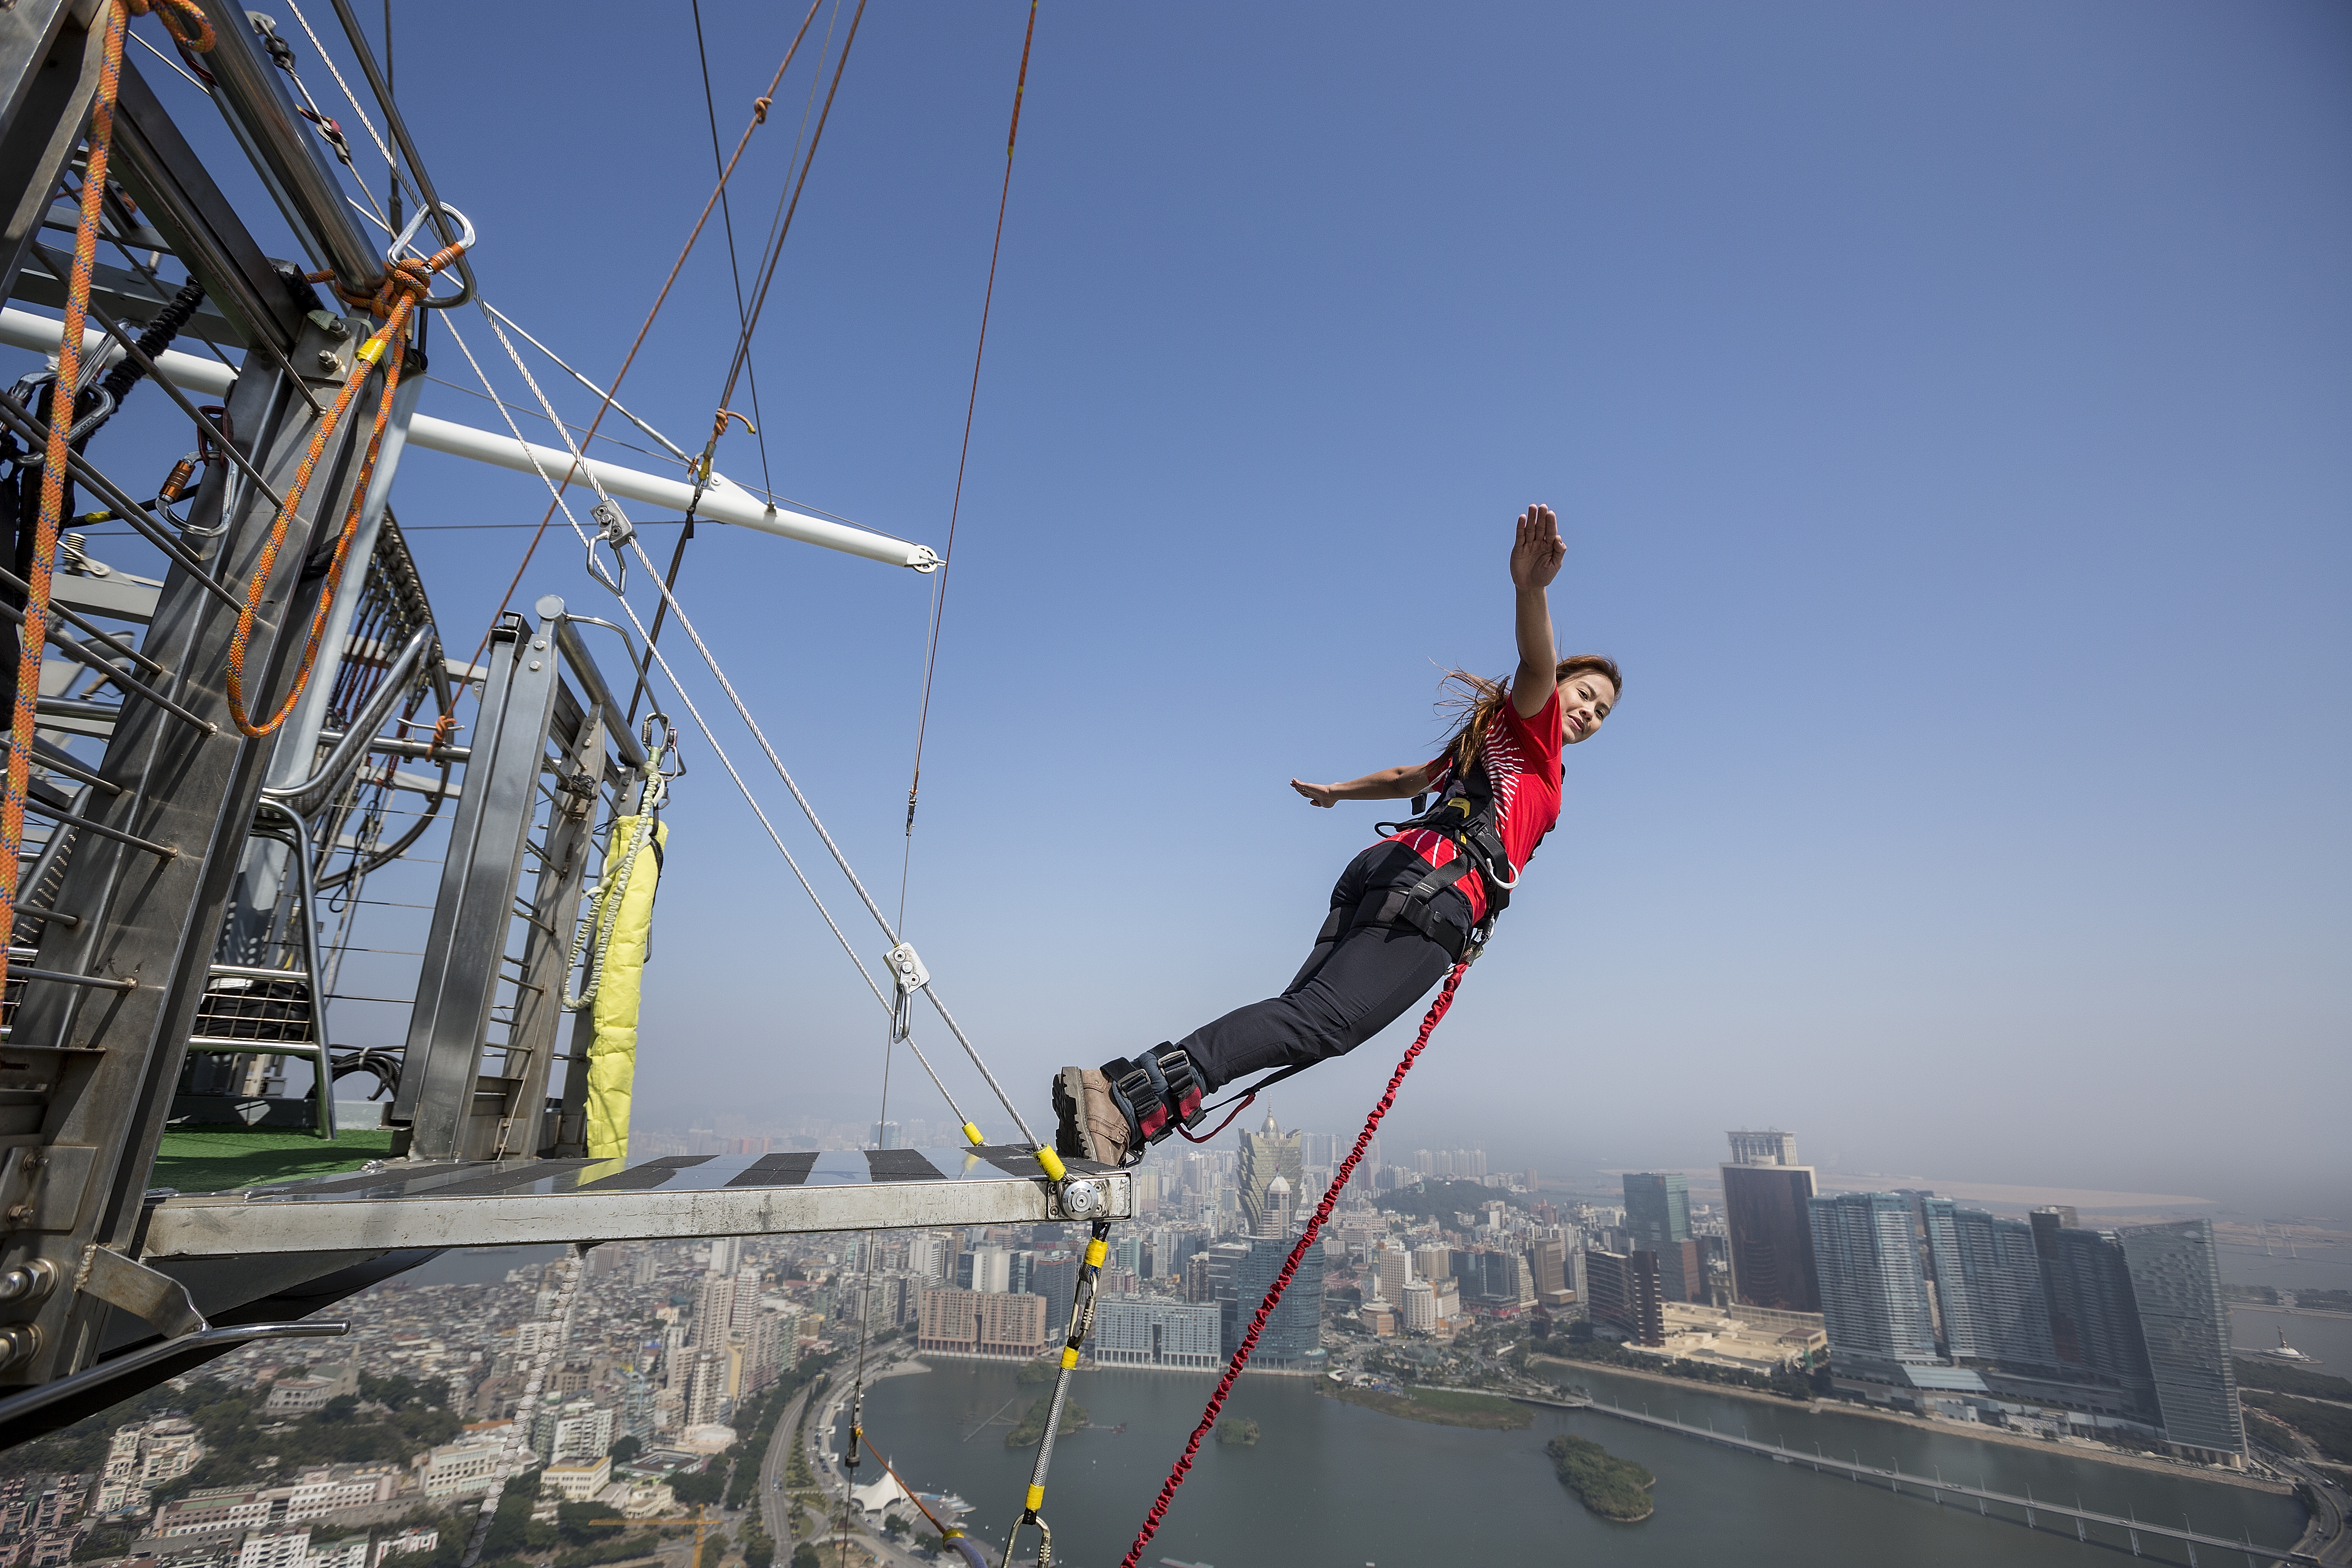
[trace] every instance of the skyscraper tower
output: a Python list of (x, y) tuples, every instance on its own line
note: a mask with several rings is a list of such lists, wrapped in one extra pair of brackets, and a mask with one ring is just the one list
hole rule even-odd
[(1636, 1247), (1664, 1253), (1672, 1245), (1691, 1239), (1686, 1175), (1679, 1172), (1627, 1173), (1622, 1177), (1627, 1227)]
[(1795, 1141), (1792, 1133), (1734, 1131), (1728, 1134), (1733, 1160), (1721, 1165), (1735, 1299), (1738, 1304), (1812, 1313), (1822, 1310), (1822, 1292), (1815, 1268), (1808, 1204), (1816, 1191), (1812, 1167), (1795, 1164)]
[(1959, 1207), (1952, 1199), (1927, 1196), (1920, 1204), (1948, 1353), (1958, 1363), (1982, 1363), (2012, 1370), (2056, 1368), (2058, 1363), (2051, 1331), (2048, 1303), (2032, 1226), (2027, 1220), (1997, 1216), (1985, 1210)]
[(2123, 1228), (2117, 1233), (2132, 1287), (2166, 1439), (2210, 1458), (2243, 1459), (2246, 1441), (2232, 1364), (2230, 1331), (2211, 1221), (2202, 1219)]
[(1681, 1172), (1626, 1173), (1622, 1178), (1628, 1232), (1634, 1250), (1656, 1255), (1660, 1292), (1664, 1300), (1686, 1301), (1704, 1300), (1705, 1289), (1699, 1253), (1691, 1232), (1686, 1176)]
[(1937, 1362), (1926, 1281), (1914, 1233), (1910, 1201), (1899, 1194), (1875, 1193), (1811, 1198), (1807, 1205), (1822, 1307), (1833, 1364), (1870, 1372), (1902, 1364), (1931, 1364)]
[(1288, 1193), (1297, 1193), (1304, 1179), (1300, 1132), (1283, 1133), (1270, 1110), (1258, 1131), (1243, 1131), (1240, 1135), (1241, 1152), (1236, 1176), (1239, 1200), (1244, 1224), (1251, 1235), (1259, 1234), (1265, 1219), (1265, 1194), (1276, 1176), (1286, 1178)]

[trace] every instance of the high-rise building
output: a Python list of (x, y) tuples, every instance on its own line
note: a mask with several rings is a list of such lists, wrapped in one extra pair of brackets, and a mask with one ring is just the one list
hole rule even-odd
[(1241, 1155), (1236, 1181), (1244, 1223), (1252, 1235), (1257, 1234), (1265, 1222), (1265, 1195), (1271, 1184), (1279, 1177), (1286, 1180), (1286, 1192), (1297, 1193), (1304, 1179), (1300, 1132), (1283, 1133), (1270, 1110), (1258, 1131), (1243, 1131), (1240, 1135)]
[(2028, 1216), (2042, 1276), (2055, 1358), (2062, 1368), (2096, 1382), (2133, 1392), (2142, 1401), (2153, 1403), (2149, 1365), (2129, 1273), (2118, 1238), (2113, 1233), (2080, 1229), (2073, 1208), (2038, 1207)]
[(1451, 1278), (1453, 1273), (1451, 1248), (1441, 1243), (1428, 1243), (1414, 1248), (1412, 1254), (1414, 1277), (1433, 1281)]
[(1633, 1234), (1636, 1247), (1656, 1250), (1691, 1237), (1687, 1177), (1681, 1172), (1624, 1173), (1622, 1179), (1627, 1229)]
[(690, 1426), (719, 1423), (723, 1413), (724, 1384), (727, 1368), (724, 1355), (713, 1350), (698, 1350), (693, 1354), (690, 1381), (686, 1398), (685, 1425)]
[(2057, 1366), (2047, 1299), (2031, 1224), (2027, 1220), (1997, 1216), (1985, 1210), (1959, 1207), (1952, 1199), (1926, 1197), (1921, 1206), (1948, 1353), (1958, 1363), (1989, 1364), (2009, 1369), (2049, 1369)]
[(1686, 1176), (1681, 1172), (1624, 1173), (1622, 1181), (1628, 1230), (1633, 1249), (1652, 1251), (1659, 1256), (1661, 1289), (1665, 1300), (1689, 1301), (1705, 1300), (1704, 1279), (1692, 1238)]
[(1813, 1254), (1833, 1366), (1879, 1372), (1901, 1364), (1932, 1364), (1937, 1362), (1925, 1274), (1920, 1263), (1909, 1201), (1896, 1193), (1872, 1193), (1811, 1198), (1808, 1204)]
[(1434, 1288), (1429, 1280), (1411, 1279), (1404, 1285), (1402, 1307), (1403, 1324), (1407, 1333), (1434, 1331), (1438, 1317)]
[[(1239, 1241), (1225, 1241), (1213, 1244), (1196, 1260), (1202, 1267), (1206, 1299), (1218, 1304), (1221, 1313), (1221, 1344), (1237, 1344), (1243, 1323), (1236, 1321), (1236, 1309), (1239, 1299), (1240, 1265), (1251, 1255), (1251, 1243)], [(1247, 1310), (1254, 1311), (1256, 1302), (1254, 1298)]]
[[(1258, 1341), (1256, 1357), (1272, 1369), (1318, 1370), (1325, 1363), (1320, 1327), (1324, 1295), (1324, 1251), (1320, 1247), (1307, 1248), (1284, 1296), (1266, 1321)], [(1271, 1224), (1233, 1262), (1234, 1297), (1221, 1314), (1221, 1345), (1236, 1344), (1290, 1255), (1295, 1240), (1286, 1228), (1273, 1233)], [(1277, 1177), (1267, 1188), (1269, 1215), (1286, 1196), (1286, 1184)]]
[(955, 1289), (934, 1288), (919, 1291), (918, 1342), (919, 1350), (1028, 1359), (1045, 1351), (1050, 1335), (1065, 1331), (1048, 1320), (1048, 1303), (1031, 1293), (985, 1293)]
[(1727, 1134), (1733, 1164), (1793, 1166), (1799, 1163), (1793, 1133), (1772, 1130), (1759, 1131), (1743, 1129), (1730, 1131)]
[(874, 1124), (872, 1142), (875, 1148), (884, 1150), (895, 1149), (900, 1147), (901, 1128), (897, 1121), (881, 1121)]
[(979, 1291), (1007, 1294), (1012, 1291), (1012, 1251), (1001, 1247), (982, 1247), (974, 1249), (968, 1255), (971, 1261), (967, 1288)]
[(1405, 1285), (1413, 1278), (1412, 1255), (1394, 1244), (1382, 1242), (1373, 1254), (1370, 1271), (1375, 1289), (1380, 1297), (1393, 1305), (1402, 1304)]
[(2208, 1458), (2243, 1461), (2246, 1440), (2234, 1376), (2229, 1322), (2211, 1221), (2201, 1219), (2123, 1228), (2117, 1233), (2131, 1284), (2166, 1440)]
[(1072, 1310), (1080, 1260), (1076, 1254), (1068, 1252), (1034, 1254), (1030, 1266), (1024, 1293), (1041, 1296), (1046, 1300), (1045, 1321), (1057, 1332), (1065, 1332)]
[(1222, 1365), (1219, 1313), (1215, 1306), (1181, 1304), (1142, 1296), (1112, 1296), (1098, 1303), (1094, 1328), (1094, 1354), (1097, 1363), (1209, 1370)]
[(1615, 1327), (1636, 1343), (1654, 1348), (1664, 1343), (1663, 1304), (1657, 1276), (1656, 1255), (1644, 1251), (1622, 1254), (1589, 1248), (1582, 1254), (1591, 1319)]
[(1741, 1305), (1816, 1313), (1822, 1310), (1821, 1288), (1815, 1268), (1808, 1205), (1815, 1191), (1813, 1168), (1794, 1163), (1794, 1136), (1781, 1132), (1757, 1133), (1741, 1131), (1729, 1133), (1734, 1160), (1720, 1166), (1726, 1197), (1727, 1225), (1735, 1300)]
[(1529, 1260), (1534, 1279), (1534, 1286), (1539, 1300), (1567, 1290), (1569, 1244), (1563, 1237), (1546, 1237), (1533, 1242), (1529, 1248)]

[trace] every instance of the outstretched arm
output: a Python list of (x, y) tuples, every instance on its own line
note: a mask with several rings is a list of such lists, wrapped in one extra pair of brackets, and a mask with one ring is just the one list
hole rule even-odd
[(1389, 768), (1341, 784), (1322, 784), (1307, 783), (1295, 778), (1290, 782), (1294, 789), (1315, 805), (1328, 808), (1340, 800), (1367, 800), (1408, 798), (1428, 790), (1428, 763)]
[(1518, 517), (1509, 563), (1515, 595), (1515, 630), (1519, 660), (1511, 686), (1512, 708), (1523, 718), (1532, 719), (1551, 700), (1556, 685), (1557, 655), (1547, 591), (1565, 563), (1565, 548), (1552, 508), (1538, 503)]

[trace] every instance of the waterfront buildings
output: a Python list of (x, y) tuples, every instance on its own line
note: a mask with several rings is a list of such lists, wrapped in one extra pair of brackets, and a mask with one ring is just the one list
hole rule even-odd
[(1811, 1198), (1808, 1204), (1814, 1262), (1833, 1365), (1863, 1374), (1880, 1374), (1904, 1364), (1936, 1365), (1937, 1357), (1927, 1283), (1914, 1234), (1911, 1204), (1902, 1194), (1876, 1193)]
[(1618, 1329), (1632, 1343), (1654, 1348), (1664, 1344), (1664, 1322), (1655, 1253), (1642, 1250), (1622, 1254), (1587, 1247), (1584, 1257), (1591, 1320)]
[(1821, 1289), (1814, 1265), (1808, 1204), (1815, 1193), (1814, 1169), (1797, 1163), (1794, 1134), (1738, 1130), (1728, 1134), (1733, 1159), (1720, 1167), (1726, 1199), (1727, 1228), (1735, 1301), (1741, 1305), (1804, 1312), (1822, 1311)]
[(2243, 1458), (2246, 1444), (2231, 1357), (2228, 1315), (2221, 1292), (2218, 1258), (2210, 1220), (2202, 1219), (2125, 1228), (2117, 1233), (2136, 1302), (2161, 1426), (2168, 1440), (2206, 1458)]
[(935, 1288), (921, 1291), (918, 1344), (919, 1350), (1028, 1359), (1043, 1352), (1049, 1341), (1049, 1301), (1036, 1294), (981, 1292), (950, 1288)]
[(2020, 1419), (2052, 1430), (2152, 1436), (2200, 1461), (2242, 1464), (2246, 1448), (2211, 1224), (2203, 1219), (2102, 1231), (2081, 1228), (2071, 1210), (2051, 1206), (2017, 1220), (1923, 1193), (1895, 1192), (1815, 1197), (1807, 1204), (1833, 1370), (1842, 1389), (1966, 1419)]
[[(1301, 1258), (1286, 1293), (1267, 1320), (1258, 1340), (1255, 1363), (1271, 1370), (1320, 1370), (1326, 1359), (1321, 1344), (1325, 1259), (1323, 1248), (1309, 1247)], [(1295, 1237), (1290, 1220), (1290, 1184), (1278, 1175), (1265, 1188), (1263, 1220), (1243, 1255), (1233, 1259), (1233, 1300), (1222, 1304), (1220, 1344), (1235, 1346), (1292, 1251)]]
[(2019, 1367), (2054, 1368), (2057, 1363), (2042, 1268), (2031, 1224), (2026, 1219), (2000, 1217), (1983, 1210), (1959, 1207), (1953, 1200), (1929, 1196), (1920, 1205), (1948, 1353), (1959, 1364), (1989, 1363)]
[(1097, 1305), (1094, 1329), (1093, 1353), (1098, 1364), (1214, 1370), (1223, 1364), (1220, 1339), (1220, 1311), (1214, 1304), (1191, 1304), (1137, 1295), (1108, 1297)]

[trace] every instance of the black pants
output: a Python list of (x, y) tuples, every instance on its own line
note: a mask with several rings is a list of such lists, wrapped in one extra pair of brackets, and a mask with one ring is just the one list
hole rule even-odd
[[(1412, 926), (1368, 926), (1391, 888), (1412, 885), (1429, 870), (1426, 862), (1402, 845), (1384, 841), (1365, 850), (1351, 862), (1332, 890), (1330, 908), (1349, 914), (1339, 933), (1317, 944), (1283, 994), (1231, 1012), (1178, 1042), (1202, 1073), (1209, 1090), (1264, 1070), (1318, 1061), (1346, 1054), (1398, 1018), (1446, 973), (1454, 962), (1445, 948)], [(1456, 889), (1448, 889), (1433, 902), (1433, 912), (1466, 932), (1471, 921), (1467, 899)]]

